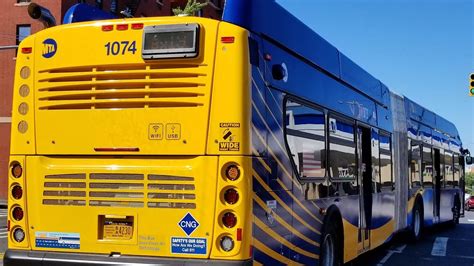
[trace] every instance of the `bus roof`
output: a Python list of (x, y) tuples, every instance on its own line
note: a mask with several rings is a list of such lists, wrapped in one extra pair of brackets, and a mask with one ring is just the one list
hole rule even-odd
[[(389, 88), (347, 57), (331, 44), (273, 0), (226, 0), (223, 16), (223, 21), (235, 24), (263, 37), (275, 41), (308, 60), (337, 78), (349, 84), (364, 94), (367, 95), (380, 104), (387, 106), (387, 97), (383, 96), (389, 93)], [(452, 123), (405, 97), (404, 98), (408, 118), (445, 133), (460, 142), (458, 131)]]

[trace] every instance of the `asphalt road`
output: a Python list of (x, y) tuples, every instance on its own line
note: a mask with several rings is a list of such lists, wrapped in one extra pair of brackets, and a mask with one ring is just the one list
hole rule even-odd
[(465, 212), (465, 217), (460, 219), (460, 223), (455, 227), (448, 225), (439, 225), (425, 230), (422, 239), (415, 243), (408, 241), (405, 235), (399, 234), (390, 242), (375, 250), (363, 255), (348, 265), (357, 266), (383, 266), (414, 265), (421, 266), (425, 265), (434, 266), (454, 265), (459, 266), (474, 266), (474, 211)]
[[(441, 225), (425, 230), (423, 237), (420, 241), (414, 243), (408, 242), (403, 234), (398, 234), (392, 241), (373, 251), (367, 253), (349, 264), (348, 266), (368, 266), (372, 265), (377, 266), (420, 265), (438, 266), (451, 265), (461, 266), (465, 265), (474, 266), (474, 211), (466, 212), (465, 218), (461, 218), (460, 224), (453, 228), (446, 225)], [(0, 209), (0, 258), (3, 258), (3, 254), (7, 248), (6, 215), (6, 209)], [(0, 265), (3, 265), (3, 260), (0, 260)]]

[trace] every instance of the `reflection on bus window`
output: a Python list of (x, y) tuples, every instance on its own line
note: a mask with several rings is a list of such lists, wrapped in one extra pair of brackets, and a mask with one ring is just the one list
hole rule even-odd
[(390, 137), (385, 135), (380, 134), (379, 138), (380, 144), (380, 167), (381, 171), (380, 180), (381, 186), (382, 191), (391, 191), (393, 187), (392, 171), (391, 150), (391, 146)]
[(329, 148), (330, 152), (330, 166), (329, 170), (332, 184), (329, 191), (329, 195), (348, 195), (358, 194), (356, 157), (356, 149), (354, 125), (350, 123), (334, 118), (330, 118), (331, 129), (330, 132), (330, 144)]
[(453, 154), (449, 152), (445, 152), (445, 163), (444, 167), (445, 169), (444, 171), (445, 173), (446, 187), (453, 187), (453, 181), (454, 177), (453, 172), (453, 158), (452, 160)]
[(411, 144), (411, 154), (410, 159), (411, 157), (410, 164), (410, 173), (411, 183), (413, 188), (419, 188), (422, 184), (420, 173), (420, 167), (419, 163), (421, 158), (421, 148), (419, 144)]
[(318, 110), (304, 106), (298, 103), (288, 100), (286, 106), (286, 138), (293, 162), (296, 167), (297, 172), (301, 178), (310, 179), (316, 179), (322, 182), (325, 176), (325, 160), (326, 156), (325, 145), (325, 118), (324, 113)]
[(460, 170), (459, 157), (459, 155), (455, 153), (453, 157), (454, 165), (454, 177), (453, 186), (455, 187), (459, 186), (460, 172), (461, 168)]
[(372, 156), (372, 191), (373, 193), (382, 191), (381, 190), (380, 175), (380, 162), (379, 135), (377, 131), (373, 129), (372, 130), (372, 137), (371, 142), (372, 148), (371, 152)]
[(433, 186), (433, 168), (432, 159), (431, 148), (429, 147), (423, 146), (422, 163), (423, 183), (424, 185), (428, 187)]

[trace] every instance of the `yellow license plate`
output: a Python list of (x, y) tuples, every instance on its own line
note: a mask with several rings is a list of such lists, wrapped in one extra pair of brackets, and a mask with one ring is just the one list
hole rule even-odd
[(104, 226), (104, 239), (126, 240), (130, 240), (132, 238), (133, 234), (133, 230), (132, 226), (128, 225), (118, 224), (107, 224), (105, 225)]

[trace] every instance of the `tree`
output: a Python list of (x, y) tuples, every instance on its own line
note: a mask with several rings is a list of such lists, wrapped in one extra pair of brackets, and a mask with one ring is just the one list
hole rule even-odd
[(474, 173), (466, 173), (465, 178), (465, 183), (466, 193), (472, 194), (473, 193), (474, 179)]
[(203, 3), (197, 2), (197, 0), (188, 0), (188, 1), (184, 9), (182, 10), (180, 7), (172, 9), (173, 13), (178, 16), (179, 15), (189, 16), (193, 15), (204, 7), (208, 4), (208, 1), (207, 1)]

